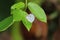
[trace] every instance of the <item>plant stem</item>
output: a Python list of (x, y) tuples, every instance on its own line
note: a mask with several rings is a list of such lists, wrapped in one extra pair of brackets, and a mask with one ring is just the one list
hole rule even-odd
[(27, 8), (27, 3), (28, 5), (27, 1), (28, 0), (25, 0), (25, 12)]
[(12, 27), (12, 32), (13, 40), (23, 40), (23, 39), (20, 28), (20, 23), (19, 22), (15, 22)]
[[(19, 22), (15, 22), (12, 26), (12, 34), (13, 40), (23, 40), (23, 39), (20, 28), (20, 23)], [(25, 0), (26, 3), (25, 8), (25, 12), (27, 8), (27, 0)], [(15, 1), (18, 2), (18, 0)]]

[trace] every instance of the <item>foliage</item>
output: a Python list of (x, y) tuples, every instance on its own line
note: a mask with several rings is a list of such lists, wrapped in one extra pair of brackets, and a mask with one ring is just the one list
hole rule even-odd
[(28, 7), (32, 13), (33, 14), (34, 14), (37, 19), (43, 22), (47, 22), (47, 20), (44, 10), (38, 5), (34, 3), (30, 2), (28, 5)]
[[(38, 5), (36, 3), (30, 2), (27, 4), (22, 3), (24, 2), (19, 2), (11, 6), (11, 16), (7, 17), (6, 19), (1, 21), (0, 24), (0, 32), (7, 30), (7, 28), (9, 28), (12, 24), (12, 30), (13, 38), (14, 36), (15, 40), (18, 40), (16, 39), (20, 40), (19, 34), (19, 30), (18, 30), (20, 26), (19, 24), (22, 20), (23, 25), (24, 24), (28, 31), (30, 31), (31, 27), (32, 27), (32, 23), (27, 20), (26, 17), (26, 16), (30, 15), (26, 12), (25, 8), (26, 10), (25, 6), (26, 8), (26, 5), (31, 12), (38, 20), (46, 23), (47, 21), (45, 13), (43, 9)], [(17, 38), (16, 36), (17, 33)], [(35, 10), (35, 8), (36, 8), (36, 9)]]
[(0, 23), (0, 32), (5, 30), (10, 27), (13, 23), (13, 18), (14, 17), (10, 16), (8, 17), (2, 21)]
[[(20, 2), (16, 4), (15, 4), (11, 7), (11, 11), (12, 9), (11, 13), (13, 17), (13, 20), (10, 22), (15, 21), (21, 21), (21, 19), (23, 23), (28, 30), (30, 30), (31, 26), (32, 23), (28, 22), (26, 18), (26, 16), (29, 14), (23, 11), (21, 11), (23, 10), (19, 8), (24, 8), (24, 3)], [(43, 22), (44, 22), (48, 21), (46, 20), (46, 16), (44, 11), (41, 7), (34, 3), (30, 2), (29, 1), (28, 6), (29, 10), (37, 17), (37, 19)], [(7, 24), (6, 26), (1, 25), (2, 29), (0, 27), (1, 31), (3, 29), (5, 29), (6, 30), (8, 25)], [(8, 18), (6, 20), (8, 21), (3, 20), (4, 22), (1, 22), (0, 24), (2, 24), (6, 25), (3, 23), (5, 22), (6, 24), (10, 23), (8, 22), (10, 20), (7, 20)], [(35, 8), (36, 8), (36, 9), (35, 10)], [(11, 18), (10, 17), (10, 19), (11, 19)]]

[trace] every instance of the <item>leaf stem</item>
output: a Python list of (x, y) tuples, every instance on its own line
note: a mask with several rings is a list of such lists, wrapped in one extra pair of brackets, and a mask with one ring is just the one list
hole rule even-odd
[(27, 8), (27, 0), (25, 0), (25, 12)]

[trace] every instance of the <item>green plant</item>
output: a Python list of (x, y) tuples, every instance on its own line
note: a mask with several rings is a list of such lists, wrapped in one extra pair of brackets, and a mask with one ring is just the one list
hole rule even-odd
[[(26, 3), (20, 2), (17, 3), (11, 6), (11, 16), (8, 17), (0, 22), (0, 32), (7, 30), (11, 25), (12, 27), (11, 31), (12, 29), (12, 34), (14, 38), (14, 40), (23, 40), (22, 36), (19, 34), (19, 30), (20, 24), (19, 24), (22, 20), (23, 25), (24, 24), (28, 31), (30, 31), (32, 24), (32, 23), (27, 20), (26, 17), (27, 15), (28, 17), (28, 13), (26, 12), (27, 6), (28, 8), (31, 12), (38, 20), (46, 23), (47, 21), (45, 13), (43, 9), (38, 5), (36, 3), (30, 2), (27, 3), (27, 0), (26, 1)], [(17, 34), (17, 35), (16, 36), (16, 34)]]

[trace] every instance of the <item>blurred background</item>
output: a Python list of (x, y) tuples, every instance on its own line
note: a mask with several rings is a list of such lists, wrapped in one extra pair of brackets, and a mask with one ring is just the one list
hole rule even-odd
[[(44, 10), (47, 16), (47, 24), (48, 26), (47, 27), (48, 27), (48, 32), (47, 35), (49, 35), (47, 36), (47, 40), (60, 40), (60, 0), (28, 0), (29, 3), (31, 1), (31, 2), (34, 2), (40, 5)], [(25, 0), (0, 0), (0, 21), (1, 21), (9, 16), (10, 16), (10, 12), (11, 12), (10, 10), (11, 10), (10, 7), (17, 1), (17, 2), (20, 2), (20, 1), (25, 2)], [(0, 33), (0, 40), (10, 40), (10, 28), (7, 29), (6, 31)], [(33, 37), (26, 38), (32, 34), (29, 34), (29, 32), (24, 27), (21, 28), (22, 29), (23, 33), (26, 33), (24, 35), (25, 40), (27, 40), (28, 39), (29, 40), (29, 38), (30, 38), (30, 40), (37, 40)], [(31, 38), (32, 38), (32, 39)]]

